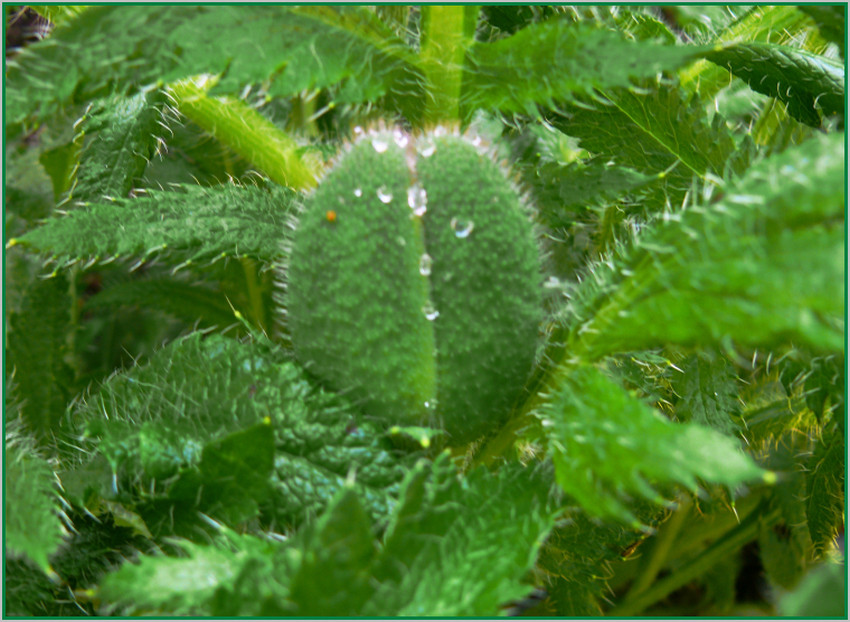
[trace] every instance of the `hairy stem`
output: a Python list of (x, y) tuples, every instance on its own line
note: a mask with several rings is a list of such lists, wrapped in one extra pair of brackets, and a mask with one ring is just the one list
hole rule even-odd
[(277, 183), (299, 190), (306, 190), (316, 186), (316, 177), (321, 167), (320, 160), (308, 154), (301, 154), (295, 140), (289, 136), (255, 110), (239, 100), (231, 98), (214, 98), (207, 96), (206, 91), (213, 85), (209, 82), (203, 83), (195, 78), (172, 83), (169, 92), (180, 112), (235, 152), (255, 165)]
[(426, 106), (425, 121), (430, 124), (446, 121), (458, 121), (460, 113), (459, 106), (462, 78), (463, 62), (467, 47), (472, 41), (469, 26), (469, 16), (477, 13), (477, 7), (453, 6), (423, 6), (421, 63), (426, 75), (428, 99)]

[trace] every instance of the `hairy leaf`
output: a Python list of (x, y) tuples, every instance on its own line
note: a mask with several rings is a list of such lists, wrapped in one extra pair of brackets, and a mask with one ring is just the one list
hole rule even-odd
[(842, 135), (823, 136), (754, 165), (742, 180), (726, 189), (726, 197), (716, 204), (670, 215), (650, 234), (642, 237), (612, 262), (595, 266), (574, 294), (571, 355), (594, 358), (612, 352), (642, 349), (665, 343), (700, 344), (719, 343), (731, 337), (743, 343), (762, 345), (794, 337), (820, 350), (837, 351), (842, 347), (842, 296), (840, 284), (844, 282), (842, 216), (844, 200)]
[(374, 575), (380, 585), (363, 611), (363, 615), (440, 616), (492, 616), (507, 602), (524, 597), (532, 589), (522, 581), (535, 562), (539, 548), (554, 524), (555, 506), (548, 500), (550, 476), (542, 469), (524, 468), (517, 464), (505, 464), (496, 474), (479, 467), (459, 480), (445, 453), (431, 465), (420, 464), (408, 477), (398, 506), (389, 527)]
[(64, 359), (67, 348), (66, 340), (70, 325), (71, 300), (68, 281), (63, 274), (54, 278), (35, 280), (25, 293), (19, 313), (12, 314), (9, 323), (7, 362), (13, 372), (14, 394), (20, 402), (20, 416), (29, 431), (40, 441), (46, 441), (57, 431), (60, 420), (64, 412), (73, 380), (73, 373)]
[[(115, 475), (118, 492), (129, 490), (141, 495), (140, 513), (154, 533), (176, 529), (184, 533), (198, 510), (234, 525), (261, 510), (265, 519), (282, 526), (296, 525), (321, 513), (329, 500), (354, 476), (354, 486), (372, 517), (386, 517), (409, 462), (416, 458), (392, 449), (380, 428), (338, 399), (314, 388), (281, 350), (262, 343), (244, 344), (220, 336), (195, 334), (157, 353), (149, 363), (109, 380), (76, 416), (87, 428), (93, 450), (106, 457)], [(176, 514), (178, 526), (170, 524)]]
[(156, 277), (147, 279), (127, 281), (111, 285), (87, 300), (84, 309), (91, 310), (129, 306), (135, 306), (160, 310), (175, 316), (190, 324), (198, 322), (198, 328), (216, 327), (220, 330), (234, 323), (233, 311), (223, 293), (201, 282), (193, 283), (188, 280), (169, 277)]
[(677, 208), (691, 188), (693, 178), (706, 179), (709, 174), (723, 178), (728, 168), (740, 173), (740, 165), (734, 164), (732, 156), (739, 147), (719, 117), (708, 123), (702, 103), (695, 97), (689, 100), (678, 87), (659, 84), (644, 91), (613, 89), (604, 92), (606, 100), (561, 106), (557, 115), (549, 117), (552, 124), (566, 134), (580, 139), (581, 147), (619, 166), (626, 167), (657, 179), (646, 201), (648, 211), (659, 212), (668, 203)]
[[(562, 517), (541, 550), (537, 570), (545, 579), (545, 588), (548, 596), (539, 614), (576, 617), (601, 615), (609, 577), (599, 571), (609, 563), (622, 560), (630, 549), (637, 548), (646, 536), (639, 531), (625, 526), (620, 521), (601, 521), (578, 508), (573, 508)], [(654, 527), (664, 518), (667, 512), (653, 504), (641, 500), (629, 506), (641, 522)]]
[(482, 108), (528, 113), (535, 116), (538, 103), (552, 108), (557, 100), (571, 100), (576, 95), (589, 94), (593, 89), (628, 86), (631, 79), (653, 77), (660, 72), (675, 69), (692, 59), (702, 50), (694, 47), (660, 45), (654, 42), (625, 40), (619, 33), (558, 20), (527, 26), (511, 37), (490, 43), (475, 43), (468, 52), (468, 70), (464, 84), (463, 104), (471, 111)]
[[(747, 43), (791, 44), (795, 41), (811, 39), (811, 20), (795, 6), (788, 5), (770, 6), (757, 5), (748, 7), (723, 7), (723, 12), (736, 17), (732, 22), (724, 25), (721, 20), (712, 20), (712, 25), (724, 26), (721, 30), (711, 29), (715, 31), (708, 34), (706, 43), (717, 45)], [(729, 74), (727, 70), (703, 59), (679, 70), (678, 74), (684, 88), (692, 93), (697, 92), (706, 99), (712, 98), (729, 83)]]
[(44, 572), (50, 572), (48, 557), (56, 551), (61, 543), (64, 531), (59, 515), (59, 498), (53, 471), (46, 461), (36, 452), (33, 441), (10, 427), (5, 436), (4, 469), (4, 542), (6, 554), (13, 557), (22, 556), (29, 558)]
[(684, 373), (675, 385), (675, 389), (681, 397), (676, 406), (676, 414), (685, 420), (711, 427), (727, 435), (734, 434), (738, 427), (734, 419), (740, 412), (740, 407), (737, 401), (738, 389), (733, 371), (727, 361), (721, 355), (709, 356), (695, 355), (691, 357), (684, 369)]
[(542, 216), (550, 226), (566, 226), (575, 221), (577, 217), (590, 208), (618, 198), (631, 191), (638, 190), (656, 178), (627, 167), (602, 163), (598, 158), (588, 162), (559, 165), (551, 162), (536, 166), (529, 173), (535, 204), (545, 210)]
[(150, 259), (157, 255), (167, 256), (173, 264), (182, 264), (212, 261), (229, 256), (237, 257), (248, 256), (270, 263), (281, 256), (286, 219), (292, 207), (294, 194), (277, 186), (262, 189), (258, 187), (225, 185), (213, 188), (181, 186), (169, 191), (151, 191), (145, 196), (135, 199), (120, 199), (107, 203), (93, 203), (70, 212), (65, 216), (51, 219), (45, 224), (10, 242), (55, 255), (69, 263), (85, 259), (108, 261), (118, 258)]
[(107, 575), (97, 590), (97, 595), (107, 603), (110, 609), (119, 608), (138, 614), (191, 615), (204, 615), (207, 604), (216, 594), (234, 583), (242, 569), (247, 565), (271, 556), (280, 545), (251, 535), (240, 535), (227, 531), (216, 539), (213, 546), (198, 545), (184, 540), (176, 541), (184, 553), (184, 557), (150, 556), (142, 557), (138, 563), (126, 563), (117, 571)]
[[(106, 458), (114, 475), (114, 493), (121, 495), (131, 492), (138, 496), (138, 510), (153, 532), (185, 529), (182, 523), (193, 524), (195, 511), (202, 511), (231, 523), (238, 523), (257, 514), (259, 504), (269, 493), (268, 482), (273, 466), (273, 444), (270, 419), (245, 397), (252, 379), (250, 372), (257, 366), (267, 365), (250, 347), (238, 348), (238, 343), (214, 335), (202, 341), (199, 333), (157, 353), (150, 363), (112, 378), (74, 416), (92, 451)], [(234, 377), (233, 368), (243, 370), (241, 376)]]
[(370, 568), (377, 551), (369, 519), (358, 499), (358, 495), (350, 488), (346, 488), (333, 499), (326, 513), (322, 515), (309, 535), (303, 542), (304, 552), (297, 570), (291, 578), (290, 599), (295, 615), (349, 616), (361, 611), (363, 605), (373, 591)]
[(625, 503), (631, 497), (642, 497), (649, 501), (664, 502), (655, 487), (680, 484), (692, 490), (698, 487), (698, 480), (732, 486), (758, 478), (764, 473), (741, 450), (735, 442), (710, 429), (694, 424), (674, 424), (612, 382), (594, 368), (586, 366), (564, 371), (539, 415), (548, 447), (556, 468), (556, 476), (561, 488), (591, 514), (639, 523)]
[[(366, 513), (353, 488), (340, 489), (322, 515), (284, 544), (265, 543), (252, 536), (237, 536), (224, 529), (226, 543), (220, 536), (211, 547), (180, 543), (188, 558), (144, 557), (139, 565), (126, 565), (106, 579), (98, 595), (125, 607), (148, 608), (164, 614), (291, 616), (497, 615), (501, 604), (529, 593), (531, 587), (522, 583), (554, 521), (554, 506), (548, 499), (549, 479), (543, 472), (509, 464), (497, 474), (478, 469), (461, 479), (445, 453), (432, 464), (422, 460), (409, 474), (383, 544), (376, 542)], [(197, 577), (190, 590), (178, 590), (181, 573)], [(199, 575), (204, 564), (210, 564), (210, 573)]]
[(218, 87), (220, 92), (235, 93), (246, 84), (272, 79), (272, 94), (289, 95), (305, 90), (340, 85), (339, 100), (349, 102), (367, 101), (385, 95), (391, 89), (415, 111), (415, 98), (410, 95), (418, 92), (418, 74), (409, 61), (411, 52), (364, 7), (200, 6), (95, 6), (56, 28), (50, 37), (24, 49), (8, 66), (7, 122), (16, 122), (31, 114), (43, 114), (59, 104), (83, 100), (110, 87), (123, 91), (133, 85), (174, 80), (205, 73), (226, 73)]
[(764, 43), (742, 43), (708, 53), (705, 57), (721, 66), (727, 67), (736, 76), (744, 80), (757, 92), (778, 98), (786, 104), (790, 116), (816, 128), (821, 125), (819, 110), (826, 115), (842, 113), (844, 109), (845, 76), (842, 65), (830, 59), (788, 46), (775, 45)]
[(832, 426), (816, 447), (808, 462), (805, 478), (807, 499), (806, 514), (808, 529), (816, 552), (821, 553), (828, 549), (840, 529), (844, 519), (845, 496), (844, 489), (846, 467), (844, 462), (845, 446), (838, 426)]
[(134, 182), (142, 175), (156, 147), (161, 111), (164, 101), (163, 92), (155, 87), (129, 97), (116, 96), (96, 101), (80, 122), (80, 131), (85, 134), (94, 133), (80, 154), (75, 184), (71, 190), (71, 196), (78, 201), (98, 201), (106, 197), (125, 198), (133, 187)]

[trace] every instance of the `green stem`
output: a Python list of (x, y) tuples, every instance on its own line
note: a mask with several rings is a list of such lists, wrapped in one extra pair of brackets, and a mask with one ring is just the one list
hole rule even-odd
[(242, 101), (228, 97), (220, 98), (207, 97), (206, 92), (213, 84), (212, 80), (205, 83), (195, 79), (177, 81), (169, 87), (169, 91), (179, 111), (232, 150), (258, 167), (277, 183), (299, 190), (306, 190), (316, 186), (316, 177), (321, 169), (320, 159), (309, 154), (301, 154), (295, 140)]
[(422, 6), (422, 37), (421, 64), (426, 78), (428, 98), (426, 105), (425, 120), (427, 124), (434, 124), (444, 121), (457, 121), (460, 117), (459, 102), (460, 98), (464, 57), (468, 46), (472, 41), (469, 31), (469, 14), (477, 14), (477, 7), (461, 6), (429, 6)]
[(647, 589), (655, 579), (667, 560), (674, 543), (691, 512), (692, 503), (690, 497), (682, 494), (679, 508), (664, 525), (659, 533), (655, 538), (650, 551), (642, 560), (642, 570), (631, 586), (624, 599), (628, 601)]
[(732, 554), (757, 536), (759, 529), (764, 525), (771, 525), (780, 518), (779, 507), (767, 511), (768, 503), (764, 502), (748, 515), (744, 521), (718, 539), (699, 556), (681, 566), (671, 574), (660, 580), (644, 591), (631, 598), (627, 598), (617, 606), (607, 613), (608, 616), (618, 618), (633, 617), (701, 575), (726, 557)]

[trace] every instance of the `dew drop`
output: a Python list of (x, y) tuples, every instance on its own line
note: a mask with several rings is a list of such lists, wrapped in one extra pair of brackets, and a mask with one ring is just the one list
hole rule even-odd
[(361, 197), (363, 193), (361, 188), (356, 188), (354, 191), (354, 196), (359, 198), (360, 197)]
[(420, 274), (424, 276), (428, 276), (431, 274), (432, 258), (426, 253), (420, 257), (419, 270)]
[(423, 216), (427, 210), (427, 195), (425, 189), (418, 185), (409, 186), (407, 193), (408, 197), (408, 204), (416, 216)]
[(442, 137), (446, 135), (447, 134), (447, 130), (444, 126), (439, 126), (434, 129), (434, 135), (438, 137)]
[(389, 145), (388, 141), (380, 137), (377, 136), (372, 139), (372, 145), (376, 152), (380, 153), (384, 153), (388, 149)]
[(482, 141), (481, 137), (476, 135), (472, 140), (471, 142), (473, 146), (478, 147), (481, 145)]
[(436, 150), (436, 146), (433, 141), (429, 139), (429, 140), (424, 143), (419, 150), (420, 155), (425, 158), (428, 158), (434, 154)]
[(402, 236), (398, 236), (396, 239), (397, 243), (401, 246), (403, 247), (406, 246), (406, 241)]
[(379, 199), (382, 203), (387, 204), (391, 202), (393, 198), (393, 195), (385, 185), (382, 185), (377, 191), (377, 195)]
[(433, 321), (440, 315), (439, 311), (435, 309), (431, 303), (427, 303), (422, 309), (425, 316), (428, 321)]
[(555, 289), (560, 287), (561, 283), (558, 278), (554, 276), (550, 276), (544, 284), (544, 287), (550, 289)]
[(455, 233), (455, 236), (462, 239), (468, 237), (471, 233), (473, 231), (474, 225), (473, 221), (464, 219), (452, 218), (450, 222), (450, 226)]
[(395, 143), (398, 147), (403, 149), (408, 145), (409, 139), (407, 135), (401, 129), (396, 129), (393, 133), (393, 138)]

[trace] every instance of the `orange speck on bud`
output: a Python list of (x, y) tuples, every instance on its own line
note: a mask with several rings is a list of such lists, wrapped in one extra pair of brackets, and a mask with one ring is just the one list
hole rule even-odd
[(326, 213), (326, 219), (327, 221), (332, 223), (336, 221), (337, 217), (337, 216), (336, 212), (332, 210), (328, 210)]

